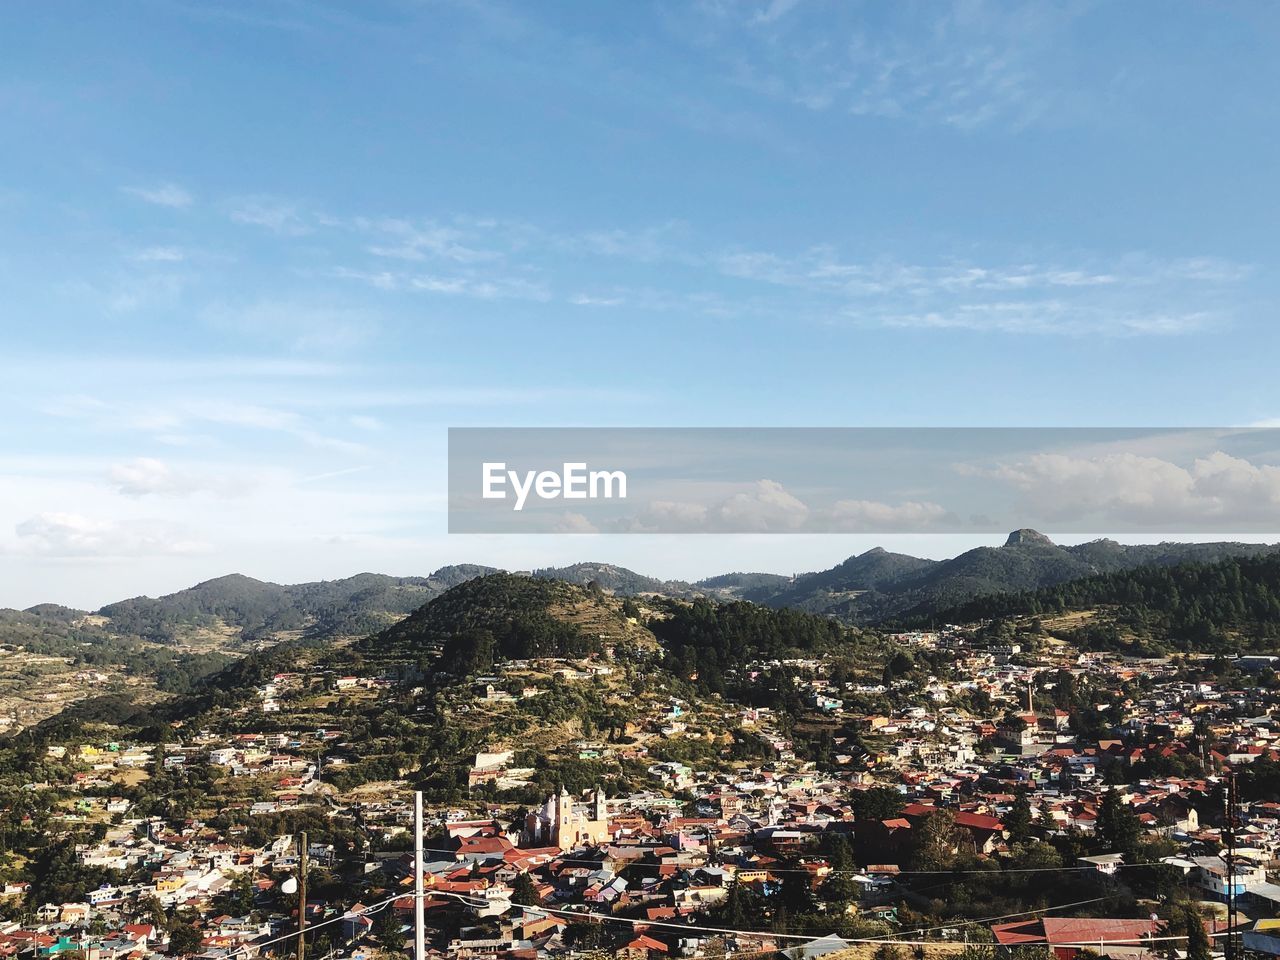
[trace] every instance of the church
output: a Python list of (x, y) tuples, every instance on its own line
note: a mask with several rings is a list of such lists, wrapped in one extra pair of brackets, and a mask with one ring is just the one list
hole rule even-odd
[(527, 844), (533, 846), (555, 846), (562, 850), (570, 850), (581, 846), (601, 844), (609, 839), (607, 802), (603, 790), (596, 788), (586, 802), (573, 798), (563, 786), (559, 793), (549, 797), (539, 810), (529, 813), (526, 819), (525, 830)]

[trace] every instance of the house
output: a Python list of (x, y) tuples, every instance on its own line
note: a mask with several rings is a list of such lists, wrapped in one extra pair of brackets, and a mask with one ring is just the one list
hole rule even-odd
[(998, 944), (1009, 948), (1042, 945), (1052, 950), (1056, 960), (1074, 960), (1084, 949), (1105, 957), (1136, 960), (1152, 953), (1151, 938), (1162, 935), (1164, 922), (1157, 919), (1073, 918), (1043, 917), (1036, 919), (993, 925), (991, 929)]
[(1083, 867), (1092, 867), (1100, 873), (1110, 876), (1115, 874), (1117, 870), (1123, 865), (1123, 854), (1109, 853), (1100, 855), (1079, 857), (1076, 861)]

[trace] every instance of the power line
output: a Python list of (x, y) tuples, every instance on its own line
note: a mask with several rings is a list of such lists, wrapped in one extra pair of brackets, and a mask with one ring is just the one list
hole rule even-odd
[[(517, 905), (502, 899), (490, 900), (481, 897), (447, 891), (429, 890), (422, 893), (423, 899), (452, 898), (472, 907), (503, 905), (507, 907), (518, 906), (526, 912), (573, 920), (620, 923), (635, 927), (674, 929), (690, 934), (705, 933), (809, 943), (838, 937), (842, 942), (853, 944), (885, 944), (898, 946), (967, 945), (967, 941), (928, 939), (906, 939), (896, 936), (853, 938), (841, 937), (837, 934), (817, 935), (788, 934), (771, 931), (758, 931), (612, 916), (546, 907)], [(1102, 897), (1011, 914), (914, 929), (909, 933), (924, 933), (938, 930), (993, 922), (1077, 907), (1112, 898)], [(314, 930), (344, 921), (353, 916), (371, 916), (412, 894), (398, 894), (356, 911), (350, 911), (325, 921), (309, 925), (307, 930)], [(1187, 939), (1187, 935), (1172, 936), (1098, 939), (1076, 944), (1055, 943), (1056, 946), (1084, 947), (1180, 941)], [(258, 951), (269, 946), (296, 938), (296, 931), (262, 941), (245, 944), (230, 951), (226, 956), (228, 960), (241, 952)], [(1214, 938), (1228, 936), (1231, 931), (1219, 931), (1208, 935)], [(733, 956), (746, 956), (750, 954), (739, 952)]]
[[(973, 875), (980, 876), (997, 876), (1005, 874), (1082, 872), (1100, 872), (1095, 865), (1045, 867), (1007, 868), (998, 866), (992, 869), (974, 869), (898, 870), (890, 872), (859, 870), (828, 870), (823, 876), (843, 875), (868, 877), (874, 875), (891, 876)], [(771, 873), (800, 873), (812, 874), (816, 872), (801, 868), (794, 868), (731, 864), (741, 870), (748, 871), (761, 870)], [(548, 862), (583, 865), (603, 868), (607, 864), (602, 860), (554, 856)], [(1158, 861), (1157, 863), (1115, 864), (1113, 869), (1138, 869), (1166, 865)], [(469, 856), (465, 851), (457, 849), (423, 847), (424, 852)], [(487, 854), (492, 859), (505, 859), (504, 852), (496, 854)], [(622, 864), (622, 868), (632, 865), (631, 861)], [(533, 856), (551, 856), (543, 854), (529, 854)], [(521, 850), (517, 846), (511, 850)]]
[[(1034, 909), (1005, 915), (937, 925), (932, 927), (916, 928), (903, 932), (908, 933), (919, 934), (940, 930), (989, 923), (1059, 910), (1072, 908), (1112, 899), (1113, 895), (1084, 900), (1050, 907)], [(867, 942), (884, 942), (886, 938), (870, 938)]]
[[(636, 927), (654, 927), (674, 929), (689, 933), (716, 933), (747, 937), (781, 939), (808, 943), (828, 939), (837, 934), (817, 935), (788, 934), (769, 931), (754, 931), (615, 916), (550, 908), (538, 905), (526, 906), (517, 905), (501, 899), (493, 901), (484, 898), (446, 891), (428, 892), (424, 896), (452, 897), (473, 906), (492, 906), (496, 903), (517, 906), (528, 912), (584, 920), (621, 923)], [(1067, 909), (1107, 900), (1114, 897), (1100, 897), (1091, 899), (987, 918), (958, 922), (910, 931), (916, 933), (986, 923)], [(964, 945), (967, 941), (931, 940), (908, 940), (888, 935), (883, 937), (839, 938), (844, 942), (854, 944), (889, 944), (901, 946), (914, 946), (943, 944)], [(1113, 940), (1092, 940), (1089, 944), (1138, 942), (1131, 938)], [(1171, 940), (1185, 939), (1185, 936), (1163, 938)], [(1147, 942), (1152, 938), (1140, 938), (1140, 942)]]
[[(387, 899), (371, 905), (358, 911), (348, 911), (343, 914), (325, 921), (309, 925), (305, 928), (310, 931), (346, 920), (349, 916), (368, 916), (379, 912), (400, 898), (400, 896), (394, 896)], [(298, 937), (298, 930), (264, 941), (245, 944), (230, 951), (226, 956), (225, 960), (229, 960), (241, 951), (258, 950), (271, 945)], [(300, 902), (299, 907), (300, 912), (305, 910), (305, 903)]]

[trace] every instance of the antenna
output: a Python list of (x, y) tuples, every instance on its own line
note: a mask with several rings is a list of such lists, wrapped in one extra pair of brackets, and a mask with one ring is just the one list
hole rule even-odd
[(1239, 824), (1237, 813), (1238, 801), (1236, 775), (1235, 770), (1229, 770), (1226, 776), (1226, 806), (1224, 820), (1223, 835), (1226, 851), (1224, 857), (1227, 869), (1226, 897), (1227, 901), (1227, 927), (1225, 943), (1225, 960), (1237, 960), (1236, 933), (1237, 918), (1236, 895), (1236, 829)]
[(307, 832), (303, 830), (300, 834), (300, 851), (298, 881), (299, 899), (298, 907), (299, 915), (297, 935), (297, 960), (304, 960), (305, 952), (305, 939), (307, 896), (308, 851), (309, 846)]
[(414, 859), (414, 960), (425, 960), (424, 878), (423, 813), (423, 797), (422, 790), (415, 791), (414, 812), (415, 854)]

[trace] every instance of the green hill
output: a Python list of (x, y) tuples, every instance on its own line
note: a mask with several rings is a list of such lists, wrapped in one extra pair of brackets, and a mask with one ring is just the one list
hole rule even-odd
[(1152, 565), (1075, 580), (1032, 591), (975, 598), (955, 607), (917, 611), (907, 620), (964, 623), (984, 620), (1059, 616), (1072, 611), (1091, 611), (1096, 614), (1074, 630), (1073, 638), (1085, 648), (1130, 648), (1136, 645), (1151, 653), (1167, 650), (1222, 652), (1276, 649), (1280, 642), (1280, 553), (1271, 552), (1261, 556), (1233, 557), (1213, 563), (1192, 562), (1170, 565)]
[(691, 585), (680, 581), (666, 581), (640, 574), (626, 568), (607, 563), (591, 562), (581, 562), (569, 566), (544, 568), (533, 571), (533, 577), (560, 580), (586, 587), (593, 583), (603, 591), (623, 596), (637, 596), (643, 594), (683, 595), (692, 591)]
[(1216, 543), (1124, 545), (1108, 539), (1070, 546), (1060, 546), (1035, 530), (1015, 530), (1000, 547), (978, 547), (946, 560), (934, 561), (876, 549), (851, 558), (831, 569), (800, 576), (781, 588), (766, 587), (744, 592), (743, 598), (775, 607), (791, 606), (811, 612), (837, 616), (850, 622), (876, 622), (899, 617), (907, 613), (949, 608), (981, 596), (1023, 592), (1110, 572), (1193, 561), (1210, 562), (1228, 557), (1262, 556), (1275, 548), (1266, 545), (1223, 542)]
[(303, 632), (313, 636), (355, 636), (377, 631), (421, 606), (431, 598), (468, 579), (491, 572), (491, 568), (468, 565), (442, 568), (428, 577), (395, 577), (367, 572), (339, 580), (280, 585), (237, 574), (221, 577), (160, 598), (139, 597), (105, 606), (98, 612), (109, 619), (112, 630), (160, 642), (173, 641), (194, 630), (229, 628), (246, 640), (263, 639), (284, 633)]
[(433, 599), (404, 620), (357, 645), (360, 654), (371, 659), (414, 661), (423, 669), (459, 676), (490, 669), (496, 661), (542, 656), (575, 657), (601, 652), (607, 644), (626, 642), (653, 644), (649, 632), (629, 622), (622, 610), (622, 601), (564, 581), (506, 573), (495, 573), (465, 582)]

